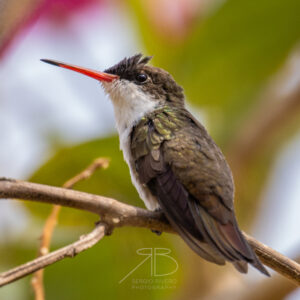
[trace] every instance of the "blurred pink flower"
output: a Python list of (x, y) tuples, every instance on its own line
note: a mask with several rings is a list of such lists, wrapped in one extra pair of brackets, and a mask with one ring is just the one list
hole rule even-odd
[(45, 0), (39, 1), (33, 0), (25, 2), (22, 7), (15, 1), (5, 0), (2, 4), (0, 15), (0, 27), (2, 30), (0, 33), (0, 56), (1, 58), (13, 41), (24, 36), (24, 35), (39, 18), (47, 18), (51, 22), (61, 23), (60, 25), (65, 22), (75, 13), (82, 13), (87, 8), (91, 6), (98, 6), (100, 10), (102, 0)]

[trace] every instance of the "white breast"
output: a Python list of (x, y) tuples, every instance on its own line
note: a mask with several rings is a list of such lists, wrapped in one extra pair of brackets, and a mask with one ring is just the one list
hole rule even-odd
[(130, 149), (130, 136), (133, 126), (146, 114), (154, 110), (158, 104), (156, 100), (142, 92), (136, 84), (125, 80), (118, 80), (111, 83), (103, 83), (105, 91), (109, 94), (113, 104), (117, 128), (119, 134), (120, 144), (120, 148), (123, 152), (124, 158), (128, 165), (129, 166), (132, 182), (136, 188), (141, 198), (148, 209), (153, 210), (157, 209), (159, 206), (155, 197), (152, 195), (147, 187), (139, 182), (138, 175), (135, 169), (134, 163), (131, 158)]

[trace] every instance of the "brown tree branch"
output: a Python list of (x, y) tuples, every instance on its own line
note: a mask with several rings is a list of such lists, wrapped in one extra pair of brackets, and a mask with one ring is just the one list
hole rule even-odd
[[(140, 208), (125, 204), (113, 199), (101, 196), (44, 185), (2, 178), (0, 178), (0, 198), (17, 198), (21, 199), (54, 204), (70, 207), (87, 211), (100, 215), (102, 220), (107, 226), (112, 228), (116, 227), (127, 226), (142, 227), (162, 231), (175, 233), (173, 229), (161, 213), (148, 211)], [(263, 262), (272, 269), (289, 279), (296, 284), (300, 286), (300, 265), (267, 246), (259, 242), (247, 235), (245, 236)], [(0, 286), (3, 285), (3, 274), (0, 274)], [(46, 258), (42, 256), (40, 259)]]
[(269, 267), (287, 278), (296, 282), (300, 287), (300, 266), (297, 262), (292, 260), (273, 249), (263, 244), (247, 234), (243, 232), (244, 236), (255, 251), (258, 256), (263, 263)]
[[(61, 209), (61, 205), (53, 205), (52, 210), (47, 219), (44, 226), (41, 238), (41, 241), (39, 249), (38, 256), (42, 256), (49, 253), (49, 249), (53, 233), (55, 228), (58, 221), (58, 217)], [(97, 158), (86, 168), (78, 174), (67, 181), (63, 185), (64, 188), (71, 189), (77, 183), (83, 180), (90, 178), (95, 171), (100, 168), (106, 169), (109, 165), (109, 158)], [(31, 282), (34, 290), (36, 300), (44, 300), (45, 296), (43, 282), (43, 269), (39, 269), (34, 275)]]
[(106, 224), (100, 223), (96, 225), (93, 231), (86, 235), (81, 236), (79, 240), (65, 247), (61, 248), (46, 255), (40, 257), (34, 260), (12, 269), (4, 273), (0, 274), (0, 287), (7, 284), (15, 281), (25, 276), (34, 272), (63, 259), (69, 257), (74, 257), (79, 253), (92, 247), (104, 237), (106, 229)]
[(137, 207), (132, 206), (107, 197), (62, 188), (16, 180), (12, 179), (0, 178), (0, 198), (16, 198), (24, 200), (28, 200), (41, 203), (57, 204), (63, 206), (79, 209), (100, 215), (105, 220), (107, 215), (113, 223), (114, 227), (128, 226), (143, 227), (169, 232), (175, 232), (166, 221), (162, 222), (164, 219), (161, 213), (157, 212), (153, 212)]

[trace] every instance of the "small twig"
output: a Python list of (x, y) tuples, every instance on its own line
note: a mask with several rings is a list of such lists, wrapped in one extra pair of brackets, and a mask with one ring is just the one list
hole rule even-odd
[(73, 188), (74, 185), (80, 181), (82, 181), (90, 178), (96, 170), (100, 168), (103, 169), (107, 169), (109, 165), (110, 159), (108, 158), (101, 158), (103, 157), (95, 159), (87, 168), (86, 168), (78, 174), (69, 180), (64, 183), (63, 187), (69, 189)]
[(90, 248), (100, 241), (104, 237), (106, 229), (106, 225), (102, 223), (96, 225), (93, 231), (86, 235), (81, 236), (79, 240), (65, 247), (59, 249), (46, 255), (40, 257), (32, 261), (8, 271), (0, 274), (0, 287), (7, 284), (15, 281), (21, 278), (38, 270), (54, 263), (68, 257), (73, 257), (77, 255), (77, 254)]
[[(57, 223), (58, 216), (61, 209), (61, 205), (53, 205), (52, 210), (46, 221), (44, 226), (39, 249), (38, 253), (38, 257), (40, 257), (49, 253), (49, 249), (53, 232), (55, 227)], [(32, 279), (31, 282), (35, 295), (35, 299), (38, 300), (44, 300), (45, 296), (43, 282), (43, 273), (44, 275), (43, 269), (41, 269), (34, 274)]]
[[(51, 241), (54, 230), (58, 221), (58, 217), (61, 209), (61, 205), (53, 205), (52, 210), (46, 221), (44, 226), (39, 249), (38, 256), (42, 256), (48, 254)], [(64, 188), (71, 189), (74, 185), (80, 181), (88, 179), (97, 169), (101, 168), (106, 169), (109, 165), (109, 158), (98, 158), (93, 161), (90, 165), (78, 174), (67, 181), (63, 185)], [(35, 273), (33, 277), (31, 282), (34, 290), (36, 300), (44, 300), (45, 296), (43, 284), (43, 268)]]
[[(17, 198), (39, 202), (58, 204), (92, 212), (100, 215), (105, 223), (112, 227), (132, 226), (152, 229), (160, 231), (170, 232), (174, 233), (174, 229), (170, 226), (161, 213), (153, 212), (126, 204), (113, 199), (86, 193), (49, 186), (21, 181), (7, 180), (0, 180), (0, 198)], [(300, 285), (300, 265), (267, 246), (264, 245), (249, 236), (245, 235), (245, 237), (265, 264), (277, 272), (289, 279), (295, 284)], [(0, 286), (3, 285), (3, 274), (0, 274)], [(22, 276), (28, 275), (23, 271)]]

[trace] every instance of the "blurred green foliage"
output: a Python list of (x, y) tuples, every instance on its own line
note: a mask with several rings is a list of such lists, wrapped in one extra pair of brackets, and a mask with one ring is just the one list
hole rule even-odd
[(230, 142), (230, 138), (237, 128), (247, 112), (251, 109), (257, 100), (257, 96), (271, 75), (277, 71), (300, 38), (300, 2), (296, 0), (278, 0), (244, 1), (234, 0), (226, 1), (216, 12), (204, 19), (196, 20), (187, 37), (182, 43), (170, 44), (151, 23), (141, 1), (131, 0), (132, 8), (137, 12), (137, 27), (140, 31), (140, 38), (149, 54), (154, 55), (154, 63), (168, 70), (183, 87), (189, 101), (196, 105), (209, 109), (210, 125), (215, 138), (219, 143), (226, 144)]

